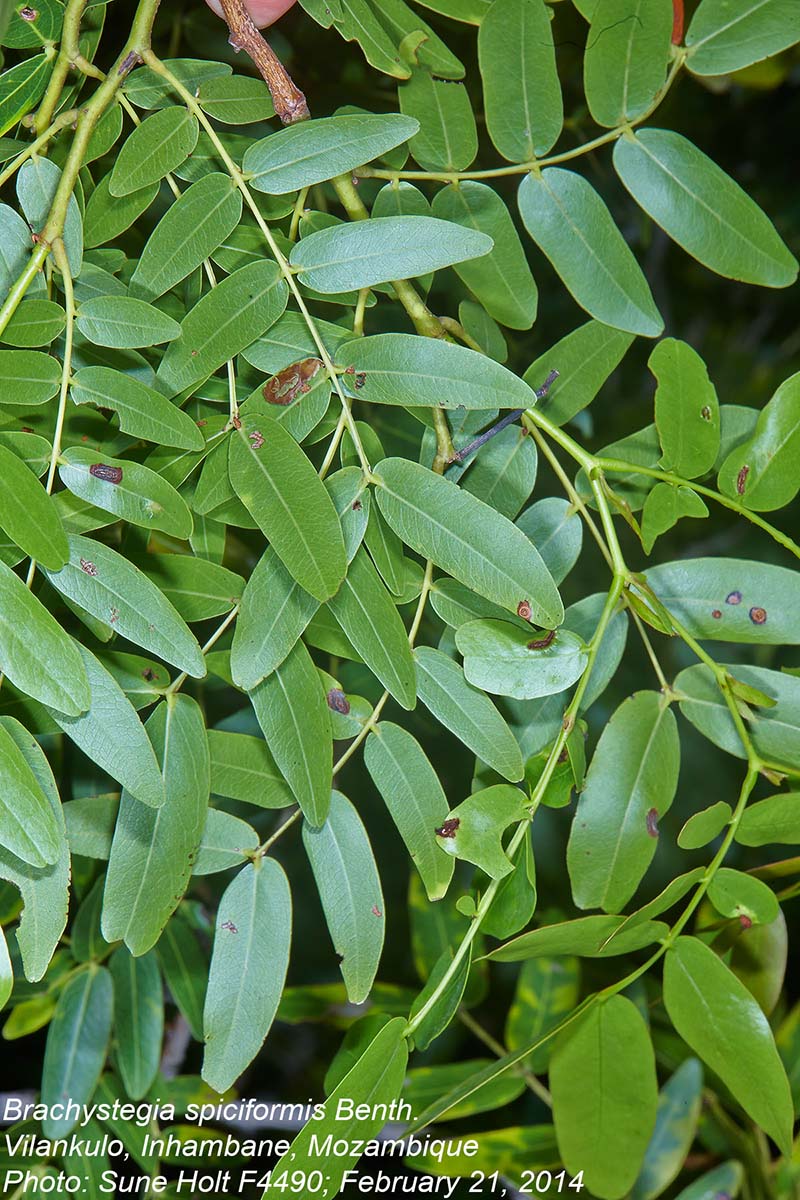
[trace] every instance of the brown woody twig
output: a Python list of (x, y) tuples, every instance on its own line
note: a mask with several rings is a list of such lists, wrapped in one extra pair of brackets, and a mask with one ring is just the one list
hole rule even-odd
[(310, 113), (304, 94), (299, 90), (282, 64), (253, 21), (243, 0), (221, 0), (224, 15), (230, 31), (229, 42), (237, 50), (244, 50), (255, 64), (270, 90), (276, 113), (285, 126), (310, 118)]

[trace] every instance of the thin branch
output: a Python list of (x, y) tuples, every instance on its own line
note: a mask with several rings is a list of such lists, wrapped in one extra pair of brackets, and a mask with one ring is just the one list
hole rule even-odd
[(221, 0), (224, 15), (230, 31), (229, 43), (237, 50), (244, 50), (254, 63), (270, 90), (276, 113), (285, 126), (308, 119), (310, 112), (304, 95), (297, 87), (275, 53), (255, 25), (243, 0)]

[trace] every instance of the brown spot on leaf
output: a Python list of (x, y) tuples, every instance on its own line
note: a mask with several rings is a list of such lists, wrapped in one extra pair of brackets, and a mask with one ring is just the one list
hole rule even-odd
[(331, 688), (328, 692), (326, 697), (329, 708), (333, 711), (346, 715), (350, 713), (350, 704), (345, 694), (341, 689)]
[(269, 403), (281, 406), (288, 406), (301, 395), (309, 391), (312, 381), (324, 365), (321, 359), (310, 357), (288, 366), (269, 379), (262, 389), (263, 398)]
[(714, 609), (711, 614), (713, 619), (717, 620), (722, 617), (722, 612), (718, 609)]
[(37, 10), (29, 6), (25, 6), (19, 10), (19, 14), (20, 18), (28, 22), (32, 22), (36, 20), (39, 14)]
[(254, 430), (248, 435), (248, 439), (251, 443), (254, 449), (258, 450), (261, 449), (264, 443), (264, 435), (258, 430)]
[(646, 825), (648, 835), (653, 838), (658, 838), (659, 834), (658, 823), (658, 812), (656, 808), (650, 808), (646, 815)]
[(556, 635), (556, 630), (550, 630), (542, 638), (533, 640), (527, 644), (527, 648), (530, 650), (544, 649), (551, 645), (555, 639)]
[(97, 568), (94, 563), (82, 557), (80, 559), (80, 564), (81, 570), (89, 576), (93, 577), (97, 576)]
[(373, 905), (371, 911), (374, 916), (379, 918), (383, 915), (381, 911), (377, 905)]
[(756, 625), (762, 625), (766, 623), (767, 619), (767, 611), (762, 607), (752, 607), (749, 611), (749, 616), (752, 622)]
[(726, 603), (730, 605), (737, 605), (741, 603), (742, 599), (742, 592), (736, 590), (729, 593), (726, 597)]
[(441, 827), (435, 829), (435, 834), (440, 837), (445, 838), (455, 838), (460, 824), (460, 818), (448, 818), (443, 823)]
[(701, 417), (706, 421), (710, 421), (712, 416), (711, 408), (706, 404), (701, 410)]
[(530, 621), (532, 614), (532, 609), (530, 601), (526, 599), (522, 599), (517, 606), (517, 615), (521, 618), (527, 621)]
[(751, 929), (753, 923), (751, 918), (745, 914), (741, 914), (739, 918), (740, 925), (743, 930)]
[(156, 678), (156, 674), (151, 667), (147, 667), (142, 673), (142, 677), (148, 682), (152, 682)]
[(352, 505), (352, 510), (357, 511), (361, 511), (362, 507), (362, 503), (360, 499), (356, 499)]
[(110, 612), (110, 624), (113, 625), (118, 621), (119, 617), (119, 611), (117, 607), (112, 606)]
[(238, 928), (231, 920), (226, 920), (221, 924), (221, 928), (234, 934), (238, 934)]
[(562, 749), (558, 757), (557, 762), (560, 764), (567, 762), (569, 756), (566, 744)]
[(360, 372), (355, 375), (354, 382), (354, 387), (359, 390), (363, 387), (366, 381), (366, 373)]
[(98, 479), (117, 485), (122, 481), (123, 475), (123, 471), (121, 467), (117, 467), (101, 463), (96, 463), (89, 466), (89, 474)]
[(743, 465), (737, 475), (736, 488), (738, 494), (743, 495), (745, 491), (747, 479), (751, 468), (747, 465)]

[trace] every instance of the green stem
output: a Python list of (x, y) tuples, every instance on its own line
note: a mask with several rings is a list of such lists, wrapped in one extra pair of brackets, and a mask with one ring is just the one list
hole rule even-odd
[(356, 177), (382, 179), (391, 181), (406, 180), (423, 180), (456, 183), (462, 180), (481, 180), (523, 174), (576, 159), (618, 139), (650, 118), (660, 105), (676, 79), (685, 61), (687, 51), (678, 49), (668, 76), (653, 102), (641, 115), (570, 150), (512, 165), (473, 171), (448, 171), (396, 170), (362, 167), (355, 172)]
[(4, 331), (21, 301), (24, 297), (30, 285), (42, 267), (49, 252), (49, 248), (44, 242), (39, 241), (20, 275), (12, 286), (6, 299), (0, 308), (0, 334)]
[(59, 53), (45, 93), (34, 120), (34, 129), (40, 136), (51, 123), (70, 70), (80, 52), (79, 43), (81, 23), (87, 0), (68, 0), (64, 13)]
[(58, 115), (48, 127), (0, 172), (0, 187), (8, 181), (28, 159), (32, 157), (45, 147), (57, 133), (77, 120), (78, 110), (72, 109)]
[(736, 501), (715, 490), (700, 484), (693, 480), (688, 480), (669, 472), (628, 463), (619, 460), (600, 457), (594, 460), (597, 466), (604, 471), (615, 474), (637, 474), (691, 489), (744, 518), (768, 534), (774, 540), (792, 553), (795, 557), (800, 558), (800, 546), (795, 541), (754, 512), (744, 507)]

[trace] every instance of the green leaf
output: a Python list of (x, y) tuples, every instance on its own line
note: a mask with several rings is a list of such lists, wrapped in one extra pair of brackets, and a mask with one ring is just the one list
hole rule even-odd
[(797, 279), (797, 262), (777, 233), (771, 221), (737, 183), (687, 139), (672, 131), (646, 129), (620, 138), (614, 147), (614, 164), (621, 181), (644, 211), (676, 242), (707, 267), (723, 276), (769, 287), (786, 287)]
[(317, 826), (324, 822), (329, 808), (332, 773), (332, 735), (328, 710), (319, 675), (304, 644), (298, 641), (282, 663), (249, 694), (261, 729), (278, 766), (308, 821)]
[(288, 882), (280, 865), (272, 858), (262, 858), (240, 870), (222, 896), (217, 913), (211, 964), (203, 1016), (205, 1050), (201, 1075), (219, 1093), (231, 1087), (260, 1050), (273, 1021), (286, 977), (291, 942), (292, 904)]
[[(17, 175), (16, 190), (25, 217), (32, 230), (40, 232), (46, 224), (61, 180), (62, 172), (58, 166), (46, 158), (36, 156), (22, 164)], [(70, 270), (75, 278), (80, 274), (83, 254), (83, 237), (81, 213), (74, 194), (69, 197), (63, 231), (63, 239)]]
[(690, 488), (662, 482), (656, 484), (646, 497), (642, 511), (641, 524), (641, 535), (642, 545), (646, 553), (650, 553), (657, 538), (662, 534), (672, 528), (684, 517), (702, 518), (708, 515), (708, 509), (704, 501)]
[(33, 867), (42, 868), (56, 863), (59, 859), (63, 841), (63, 827), (56, 818), (49, 800), (15, 739), (7, 729), (0, 724), (0, 789), (2, 796), (0, 803), (0, 847)]
[(86, 247), (95, 247), (111, 241), (130, 227), (150, 207), (159, 191), (159, 184), (156, 182), (128, 193), (123, 197), (116, 197), (110, 193), (110, 175), (106, 175), (100, 181), (87, 202), (84, 229)]
[(357, 553), (337, 594), (329, 600), (328, 606), (350, 641), (367, 666), (403, 708), (412, 709), (416, 702), (416, 688), (415, 667), (405, 628), (393, 601), (381, 580), (365, 549), (361, 548)]
[(417, 669), (417, 685), (419, 697), (437, 720), (449, 730), (473, 752), (505, 778), (515, 782), (523, 778), (524, 769), (518, 745), (506, 723), (488, 697), (467, 683), (460, 667), (442, 652), (428, 647), (418, 647), (414, 652)]
[(69, 561), (60, 571), (47, 571), (47, 578), (59, 592), (131, 642), (159, 656), (190, 675), (200, 678), (206, 675), (206, 667), (198, 642), (177, 612), (155, 584), (121, 554), (100, 542), (74, 535), (69, 536)]
[(17, 940), (26, 979), (37, 982), (44, 976), (66, 924), (69, 903), (70, 855), (66, 835), (62, 805), (49, 763), (34, 737), (13, 717), (0, 717), (0, 728), (3, 738), (10, 737), (22, 755), (36, 782), (37, 790), (44, 794), (54, 818), (58, 832), (59, 852), (56, 862), (42, 868), (33, 867), (5, 848), (0, 847), (0, 878), (12, 883), (19, 890), (24, 906), (17, 932)]
[[(411, 1020), (427, 1009), (413, 1033), (414, 1049), (425, 1050), (453, 1021), (462, 1003), (469, 978), (473, 950), (471, 944), (468, 951), (461, 960), (454, 973), (446, 982), (442, 991), (438, 991), (454, 961), (453, 949), (448, 948), (443, 951), (414, 1002), (409, 1015)], [(432, 1001), (431, 1008), (426, 1006)]]
[(489, 953), (486, 957), (491, 961), (512, 962), (536, 958), (570, 955), (598, 958), (630, 953), (659, 940), (669, 929), (663, 922), (647, 921), (618, 932), (628, 919), (622, 916), (594, 915), (548, 925), (520, 935)]
[(533, 390), (501, 365), (470, 349), (440, 340), (405, 334), (379, 334), (346, 342), (336, 352), (337, 365), (344, 369), (342, 382), (355, 398), (372, 403), (419, 407), (462, 408), (468, 409), (527, 408), (537, 404)]
[(177, 915), (169, 920), (156, 946), (156, 951), (166, 984), (177, 1007), (186, 1020), (195, 1039), (199, 1041), (203, 1040), (203, 1011), (208, 975), (208, 964), (199, 947), (197, 940), (186, 922)]
[(632, 1200), (652, 1200), (666, 1190), (682, 1169), (695, 1137), (701, 1110), (703, 1079), (702, 1067), (696, 1058), (688, 1058), (680, 1065), (661, 1090), (659, 1094), (655, 1129), (647, 1149), (642, 1167), (630, 1194)]
[(654, 1053), (646, 1025), (634, 1004), (623, 996), (616, 995), (593, 1006), (557, 1039), (550, 1064), (549, 1079), (553, 1102), (553, 1114), (559, 1149), (568, 1172), (583, 1171), (586, 1187), (605, 1200), (617, 1200), (627, 1194), (637, 1178), (656, 1120), (658, 1096)]
[(49, 345), (64, 329), (66, 322), (66, 314), (61, 305), (46, 299), (33, 298), (22, 301), (9, 321), (0, 337), (2, 341), (10, 345), (22, 347), (35, 347)]
[(769, 925), (777, 919), (780, 911), (777, 897), (771, 888), (761, 880), (734, 869), (721, 867), (715, 873), (708, 887), (708, 899), (721, 916), (758, 925)]
[(558, 371), (558, 377), (551, 385), (545, 398), (540, 401), (540, 406), (550, 420), (559, 425), (565, 424), (590, 404), (608, 378), (619, 364), (633, 341), (633, 335), (594, 321), (590, 321), (568, 334), (534, 362), (525, 373), (523, 379), (532, 387), (538, 387), (553, 369)]
[(759, 414), (755, 430), (750, 438), (735, 447), (725, 459), (719, 473), (720, 490), (749, 509), (757, 511), (769, 511), (784, 507), (792, 501), (800, 488), (795, 465), (800, 448), (800, 372), (783, 382)]
[(0, 204), (0, 295), (6, 297), (11, 286), (26, 266), (30, 251), (30, 230), (25, 221), (13, 208), (5, 204)]
[(564, 692), (583, 674), (587, 659), (586, 651), (580, 639), (566, 630), (560, 632), (545, 646), (537, 644), (548, 640), (531, 628), (521, 628), (506, 621), (476, 620), (461, 625), (456, 634), (456, 644), (464, 659), (464, 672), (469, 683), (482, 690), (519, 699), (527, 699)]
[(142, 1100), (154, 1082), (159, 1069), (164, 1025), (163, 985), (156, 957), (153, 952), (135, 959), (125, 947), (120, 947), (110, 959), (109, 966), (114, 988), (114, 1015), (116, 1042), (115, 1063), (129, 1097), (135, 1101)]
[(87, 340), (97, 345), (121, 349), (142, 348), (173, 340), (179, 336), (181, 329), (177, 322), (156, 308), (140, 300), (124, 296), (104, 296), (87, 300), (79, 306), (76, 323), (79, 330)]
[[(66, 716), (51, 707), (47, 710), (59, 726), (90, 759), (115, 779), (142, 803), (157, 808), (165, 802), (164, 787), (159, 766), (149, 739), (133, 707), (113, 677), (87, 649), (70, 641), (71, 648), (77, 652), (82, 668), (81, 674), (88, 679), (87, 711), (80, 716)], [(50, 657), (51, 670), (54, 659)]]
[(527, 500), (535, 484), (538, 465), (538, 453), (533, 439), (527, 436), (527, 431), (514, 424), (498, 432), (471, 462), (463, 480), (463, 490), (476, 496), (502, 515), (513, 520)]
[(313, 596), (323, 602), (337, 591), (345, 575), (347, 564), (340, 522), (331, 498), (309, 460), (288, 432), (272, 417), (265, 402), (250, 401), (242, 413), (241, 426), (230, 440), (229, 469), (233, 486), (291, 575)]
[(180, 539), (187, 539), (192, 531), (192, 515), (185, 502), (175, 489), (158, 474), (142, 464), (129, 460), (116, 460), (81, 446), (72, 446), (62, 453), (58, 474), (66, 487), (76, 496), (135, 525), (150, 529), (160, 529)]
[[(41, 1098), (43, 1104), (54, 1107), (55, 1112), (42, 1120), (42, 1131), (49, 1139), (68, 1135), (78, 1122), (81, 1106), (91, 1100), (104, 1064), (113, 1018), (113, 985), (109, 970), (91, 963), (73, 975), (59, 996), (54, 1016), (48, 1030), (42, 1077)], [(68, 1107), (63, 1104), (65, 1097), (74, 1103)]]
[(498, 938), (510, 937), (529, 924), (537, 904), (536, 871), (530, 834), (528, 830), (515, 855), (511, 858), (513, 871), (501, 879), (487, 915), (482, 924), (483, 932)]
[(235, 629), (231, 653), (231, 669), (234, 680), (241, 688), (252, 689), (280, 665), (304, 631), (319, 607), (319, 601), (309, 594), (290, 574), (272, 547), (268, 548), (254, 568), (245, 586)]
[(44, 91), (52, 70), (51, 60), (45, 53), (28, 58), (0, 74), (0, 137), (17, 124), (35, 105)]
[[(432, 1102), (489, 1064), (489, 1059), (473, 1059), (413, 1068), (407, 1074), (402, 1099), (410, 1104), (413, 1112), (420, 1112)], [(510, 1073), (499, 1077), (485, 1088), (479, 1089), (462, 1104), (456, 1106), (447, 1113), (448, 1121), (501, 1109), (521, 1095), (520, 1078)], [(406, 1162), (415, 1165), (416, 1156), (409, 1156)], [(427, 1172), (430, 1168), (426, 1165), (418, 1168)], [(451, 1159), (448, 1163), (448, 1171), (452, 1163)]]
[[(538, 293), (518, 235), (505, 203), (493, 188), (478, 182), (466, 180), (454, 186), (441, 189), (435, 196), (432, 209), (435, 216), (486, 235), (492, 239), (493, 246), (489, 253), (455, 267), (457, 274), (494, 319), (512, 329), (529, 329), (536, 317)], [(514, 6), (539, 5), (543, 0), (510, 0)]]
[(87, 710), (90, 698), (89, 685), (78, 649), (51, 614), (6, 564), (0, 561), (0, 669), (16, 687), (25, 694), (72, 717)]
[(138, 260), (130, 285), (132, 295), (150, 301), (164, 294), (202, 264), (240, 222), (242, 207), (241, 195), (226, 174), (212, 173), (192, 185), (167, 211), (151, 234)]
[(658, 820), (670, 809), (677, 787), (680, 759), (680, 745), (675, 717), (657, 692), (640, 692), (622, 703), (603, 732), (591, 763), (572, 826), (566, 858), (575, 902), (579, 908), (601, 907), (607, 912), (618, 912), (633, 895), (654, 855), (658, 838)]
[(149, 554), (141, 560), (144, 573), (166, 597), (186, 623), (205, 620), (228, 612), (238, 603), (244, 588), (244, 581), (240, 576), (216, 563), (186, 554)]
[(0, 495), (0, 526), (25, 553), (45, 566), (57, 570), (67, 561), (69, 551), (63, 526), (52, 500), (32, 470), (7, 447), (0, 445), (0, 474), (4, 482)]
[(347, 1150), (341, 1155), (333, 1156), (326, 1162), (327, 1186), (330, 1196), (337, 1194), (342, 1185), (345, 1173), (353, 1167), (360, 1156), (358, 1148), (375, 1136), (385, 1123), (385, 1118), (380, 1114), (399, 1097), (404, 1080), (408, 1054), (405, 1038), (406, 1019), (398, 1017), (385, 1024), (351, 1069), (327, 1099), (323, 1113), (315, 1120), (306, 1124), (270, 1174), (270, 1183), (263, 1195), (282, 1194), (276, 1184), (284, 1171), (301, 1170), (307, 1175), (319, 1166), (319, 1156), (314, 1145), (324, 1144), (326, 1137), (343, 1138)]
[(502, 836), (509, 825), (526, 817), (525, 794), (519, 789), (506, 784), (500, 784), (473, 793), (449, 813), (447, 820), (435, 831), (439, 848), (451, 856), (464, 859), (477, 866), (493, 879), (500, 879), (512, 872), (513, 866), (503, 849)]
[(703, 1174), (695, 1180), (678, 1194), (675, 1200), (714, 1200), (722, 1193), (732, 1198), (736, 1197), (743, 1181), (743, 1169), (741, 1163), (734, 1161), (729, 1161)]
[(448, 816), (448, 803), (436, 773), (420, 744), (407, 730), (390, 722), (380, 722), (367, 739), (364, 754), (365, 765), (382, 797), (424, 884), (429, 900), (436, 900), (445, 895), (454, 869), (454, 861), (441, 853), (436, 844), (434, 832)]
[(515, 523), (536, 547), (555, 583), (559, 585), (572, 569), (580, 556), (583, 536), (583, 526), (578, 514), (573, 511), (568, 500), (554, 496), (539, 500), (519, 516)]
[(627, 332), (654, 338), (662, 331), (663, 323), (646, 280), (602, 199), (587, 180), (571, 171), (560, 168), (548, 168), (540, 173), (526, 176), (519, 187), (518, 200), (522, 219), (530, 235), (549, 260), (576, 302), (598, 320)]
[(203, 716), (195, 700), (178, 693), (159, 704), (145, 726), (157, 756), (168, 801), (157, 810), (142, 804), (127, 791), (123, 791), (107, 869), (102, 918), (102, 933), (108, 942), (123, 940), (133, 955), (142, 956), (156, 944), (165, 926), (184, 894), (206, 823), (210, 783), (210, 764)]
[(719, 451), (720, 437), (719, 407), (715, 388), (709, 379), (703, 359), (686, 343), (666, 337), (654, 348), (647, 365), (658, 381), (655, 400), (655, 419), (664, 456), (664, 467), (688, 479), (703, 475), (713, 467)]
[(234, 272), (201, 298), (182, 321), (179, 338), (168, 349), (159, 367), (158, 378), (173, 395), (205, 380), (221, 366), (262, 335), (277, 319), (286, 307), (288, 291), (275, 262), (261, 260)]
[(193, 875), (204, 875), (216, 873), (241, 864), (258, 849), (260, 839), (255, 829), (245, 821), (225, 811), (210, 808), (204, 830), (203, 837), (193, 869)]
[[(465, 71), (464, 66), (435, 32), (421, 17), (417, 9), (412, 8), (401, 0), (382, 0), (376, 15), (402, 53), (409, 58), (413, 57), (440, 78), (451, 80), (463, 78)], [(416, 44), (415, 49), (410, 48)]]
[[(732, 808), (725, 802), (719, 801), (714, 804), (694, 814), (685, 822), (678, 835), (677, 842), (682, 849), (690, 850), (699, 849), (715, 839), (729, 823), (732, 815)], [(739, 841), (740, 824), (736, 837)]]
[[(504, 1042), (511, 1051), (527, 1045), (544, 1037), (560, 1023), (575, 1007), (579, 1000), (580, 966), (578, 958), (564, 957), (560, 958), (533, 958), (524, 963), (519, 974), (513, 1000), (506, 1021)], [(547, 1070), (552, 1053), (553, 1041), (549, 1040), (526, 1057), (526, 1063), (533, 1072), (540, 1073)]]
[(208, 740), (211, 757), (211, 794), (227, 797), (270, 809), (286, 808), (292, 804), (293, 796), (278, 768), (266, 743), (262, 738), (219, 730), (208, 730)]
[(255, 190), (277, 195), (315, 184), (356, 168), (400, 145), (418, 131), (418, 121), (398, 114), (351, 114), (306, 121), (286, 128), (252, 144), (243, 157), (243, 168)]
[(197, 144), (199, 129), (197, 119), (180, 104), (159, 111), (148, 117), (132, 131), (118, 152), (109, 182), (110, 193), (114, 196), (123, 197), (159, 181), (185, 161)]
[(654, 567), (646, 572), (646, 579), (658, 598), (696, 638), (765, 645), (800, 643), (800, 575), (796, 572), (763, 562), (717, 557), (686, 559)]
[(800, 15), (791, 0), (743, 0), (734, 6), (727, 0), (702, 0), (692, 18), (685, 40), (689, 53), (687, 64), (689, 70), (702, 76), (727, 74), (739, 70), (785, 49), (800, 40)]
[(745, 846), (759, 846), (771, 844), (785, 844), (800, 845), (800, 795), (794, 791), (771, 796), (748, 807), (743, 814), (735, 834), (736, 841)]
[(478, 147), (476, 124), (469, 95), (463, 84), (434, 79), (428, 70), (420, 69), (412, 72), (409, 81), (398, 89), (398, 97), (401, 113), (419, 129), (410, 139), (409, 148), (420, 167), (426, 170), (443, 171), (465, 171), (474, 161)]
[(290, 263), (298, 272), (298, 281), (322, 293), (337, 293), (398, 279), (405, 279), (485, 255), (492, 249), (492, 239), (477, 230), (463, 229), (449, 221), (426, 216), (398, 216), (373, 218), (348, 224), (337, 224), (304, 237), (291, 252)]
[(563, 607), (553, 580), (534, 546), (510, 521), (456, 485), (420, 465), (406, 460), (389, 458), (382, 461), (376, 469), (377, 499), (381, 511), (391, 528), (414, 550), (465, 584), (474, 587), (486, 598), (515, 613), (523, 602), (528, 605), (531, 621), (551, 629), (563, 621)]
[[(129, 100), (138, 107), (148, 109), (166, 108), (174, 104), (178, 97), (169, 80), (147, 67), (142, 66), (133, 71), (125, 80), (124, 91)], [(162, 63), (172, 75), (188, 89), (194, 92), (209, 78), (232, 75), (232, 67), (227, 63), (188, 58), (165, 58)]]
[(71, 396), (75, 405), (92, 404), (99, 408), (113, 409), (118, 413), (121, 431), (160, 445), (173, 446), (190, 450), (202, 450), (206, 444), (201, 431), (191, 417), (165, 398), (162, 394), (134, 377), (105, 366), (88, 366), (80, 369), (72, 377)]
[(208, 115), (225, 124), (240, 125), (253, 123), (268, 119), (274, 115), (274, 106), (268, 88), (262, 80), (240, 75), (228, 76), (219, 75), (205, 80), (197, 89), (197, 101)]
[(719, 1077), (748, 1115), (773, 1138), (784, 1153), (791, 1152), (793, 1108), (789, 1086), (767, 1019), (748, 990), (710, 948), (696, 938), (680, 936), (665, 956), (663, 996), (668, 1015), (678, 1033), (691, 1048)]
[(479, 66), (482, 79), (487, 129), (494, 145), (502, 156), (512, 162), (527, 162), (547, 154), (559, 137), (563, 122), (563, 103), (557, 70), (549, 10), (543, 0), (495, 0), (480, 27), (478, 39)]
[[(792, 764), (800, 753), (800, 680), (784, 673), (735, 663), (727, 668), (731, 676), (757, 688), (776, 702), (756, 715), (749, 711), (746, 717), (754, 747), (768, 761)], [(739, 734), (713, 675), (703, 664), (681, 671), (674, 682), (680, 698), (681, 712), (702, 734), (727, 753), (744, 758), (745, 753)]]
[(14, 350), (0, 350), (0, 375), (3, 380), (3, 392), (0, 403), (30, 407), (44, 404), (58, 393), (61, 374), (60, 365), (54, 357), (38, 351)]
[(0, 1003), (4, 1008), (13, 990), (14, 982), (13, 966), (9, 955), (7, 941), (4, 932), (0, 926)]
[(370, 992), (378, 967), (383, 946), (385, 927), (384, 902), (379, 876), (367, 833), (356, 810), (347, 798), (338, 791), (332, 791), (330, 806), (325, 822), (317, 829), (304, 822), (303, 842), (309, 859), (348, 996), (351, 1003), (362, 1003)]
[(673, 13), (672, 0), (597, 0), (592, 15), (584, 62), (584, 86), (589, 109), (594, 120), (600, 125), (613, 128), (640, 117), (650, 109), (664, 83), (670, 54)]

